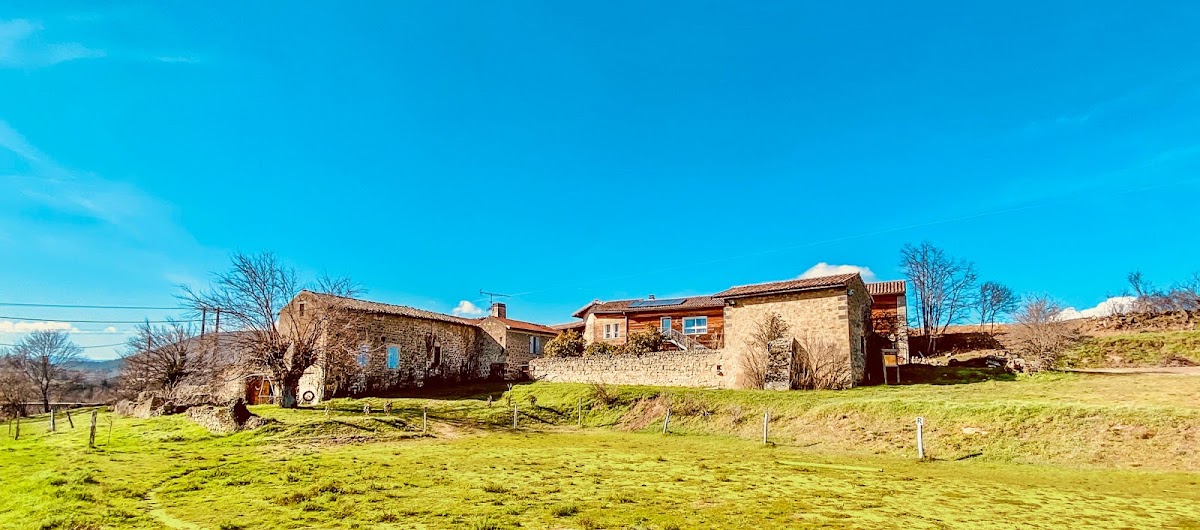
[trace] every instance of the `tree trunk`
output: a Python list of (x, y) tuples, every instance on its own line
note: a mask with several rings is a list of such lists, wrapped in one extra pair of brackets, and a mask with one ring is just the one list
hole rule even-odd
[(51, 413), (51, 407), (48, 393), (44, 393), (42, 399), (44, 409), (44, 413)]
[(278, 401), (278, 405), (282, 408), (297, 408), (299, 403), (298, 396), (299, 377), (293, 378), (289, 377), (280, 380), (277, 391)]

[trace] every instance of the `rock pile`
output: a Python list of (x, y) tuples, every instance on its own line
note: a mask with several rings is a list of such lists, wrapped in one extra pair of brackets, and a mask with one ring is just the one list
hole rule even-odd
[(269, 421), (250, 412), (240, 397), (223, 406), (206, 405), (187, 408), (187, 417), (214, 433), (229, 433), (254, 429), (266, 425)]

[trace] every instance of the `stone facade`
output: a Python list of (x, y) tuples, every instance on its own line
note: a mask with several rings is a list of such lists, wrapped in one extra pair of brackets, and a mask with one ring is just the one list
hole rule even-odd
[[(479, 325), (483, 332), (481, 336), (481, 360), (488, 369), (488, 375), (494, 377), (503, 377), (507, 379), (520, 379), (527, 375), (530, 361), (541, 356), (543, 345), (554, 337), (556, 333), (515, 328), (500, 318), (486, 318)], [(531, 342), (531, 337), (537, 339)]]
[(865, 369), (865, 332), (869, 317), (871, 299), (862, 281), (856, 278), (848, 286), (786, 293), (744, 297), (729, 301), (725, 309), (726, 349), (738, 357), (749, 354), (757, 324), (772, 313), (778, 314), (788, 325), (788, 338), (796, 341), (801, 349), (818, 350), (811, 345), (820, 343), (829, 347), (818, 349), (833, 358), (815, 360), (824, 365), (844, 366), (849, 372), (849, 383), (853, 385), (862, 382)]
[(657, 352), (640, 355), (613, 355), (559, 358), (542, 357), (530, 361), (530, 371), (533, 379), (553, 382), (598, 383), (633, 385), (701, 387), (706, 388), (734, 388), (736, 383), (735, 370), (735, 360), (726, 350), (705, 350), (684, 352)]
[(764, 376), (764, 389), (773, 390), (788, 390), (798, 387), (799, 359), (797, 355), (797, 344), (794, 339), (784, 338), (768, 342), (767, 349), (766, 369)]
[[(366, 319), (362, 330), (366, 337), (359, 355), (366, 354), (365, 366), (359, 360), (360, 376), (356, 393), (371, 393), (390, 389), (424, 385), (428, 382), (454, 382), (477, 379), (488, 376), (487, 368), (480, 356), (478, 327), (471, 325), (394, 315), (376, 314)], [(399, 354), (395, 367), (388, 365), (389, 349), (395, 348)]]
[[(469, 319), (406, 307), (351, 299), (336, 299), (339, 309), (354, 315), (352, 328), (359, 347), (349, 374), (342, 370), (337, 380), (326, 377), (328, 370), (310, 366), (302, 380), (300, 398), (308, 402), (317, 402), (329, 397), (348, 394), (356, 395), (385, 393), (395, 389), (439, 383), (454, 383), (489, 378), (520, 378), (529, 360), (541, 351), (530, 352), (530, 335), (538, 336), (535, 346), (539, 347), (558, 333), (553, 329), (535, 324), (507, 319), (504, 304), (494, 304), (491, 315), (481, 319)], [(296, 327), (310, 326), (332, 298), (305, 291), (298, 296), (281, 312), (287, 317), (280, 320)], [(313, 393), (313, 399), (307, 401), (305, 391)], [(332, 342), (322, 335), (321, 343)], [(348, 386), (336, 387), (337, 381)]]

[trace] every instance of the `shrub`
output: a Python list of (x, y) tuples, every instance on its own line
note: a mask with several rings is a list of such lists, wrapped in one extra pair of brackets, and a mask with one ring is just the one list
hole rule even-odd
[(838, 348), (834, 343), (819, 336), (806, 335), (803, 341), (799, 341), (799, 349), (796, 353), (800, 372), (796, 382), (797, 387), (801, 389), (842, 389), (852, 387), (851, 367), (848, 358), (838, 352)]
[(582, 355), (585, 349), (585, 341), (579, 333), (573, 330), (569, 330), (560, 334), (543, 345), (543, 353), (548, 357), (576, 357)]
[(1060, 364), (1062, 353), (1080, 341), (1080, 331), (1075, 323), (1061, 321), (1060, 316), (1063, 310), (1060, 303), (1044, 295), (1031, 295), (1026, 297), (1020, 309), (1012, 317), (1014, 322), (1010, 328), (1009, 334), (1013, 350), (1024, 360), (1025, 368), (1031, 371), (1053, 370)]
[(488, 482), (482, 487), (483, 491), (490, 493), (500, 494), (509, 493), (510, 489), (503, 484), (496, 482)]
[(629, 333), (624, 347), (622, 353), (634, 354), (638, 355), (662, 350), (663, 342), (663, 337), (657, 328), (650, 327), (644, 331)]
[(615, 404), (619, 401), (619, 397), (616, 388), (607, 385), (603, 383), (595, 383), (591, 385), (592, 395), (592, 400), (605, 406), (610, 406)]
[(552, 508), (551, 513), (557, 517), (567, 517), (575, 515), (579, 512), (579, 508), (575, 505), (559, 505)]
[(746, 341), (746, 348), (740, 359), (742, 367), (742, 373), (739, 377), (739, 383), (742, 387), (761, 389), (765, 387), (768, 364), (768, 346), (772, 341), (786, 337), (790, 327), (779, 314), (772, 312), (765, 315), (754, 323), (753, 331)]
[(584, 356), (589, 356), (612, 355), (621, 350), (616, 346), (605, 342), (596, 341), (586, 347), (584, 351)]

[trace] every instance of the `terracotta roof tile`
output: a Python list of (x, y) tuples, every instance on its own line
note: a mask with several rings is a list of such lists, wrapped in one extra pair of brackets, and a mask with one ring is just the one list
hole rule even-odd
[(533, 323), (498, 317), (486, 317), (497, 320), (503, 323), (509, 328), (524, 331), (557, 335), (560, 331), (551, 327)]
[(906, 290), (906, 282), (903, 280), (894, 280), (890, 281), (866, 283), (868, 291), (872, 296), (905, 294)]
[(476, 325), (481, 321), (477, 319), (470, 319), (399, 305), (376, 302), (306, 291), (310, 295), (318, 299), (335, 299), (349, 309), (373, 313), (387, 314), (434, 320), (465, 325)]
[(733, 298), (801, 291), (836, 287), (845, 285), (859, 274), (857, 273), (844, 274), (764, 283), (732, 287), (713, 296), (723, 298)]

